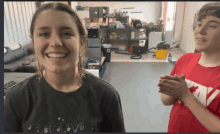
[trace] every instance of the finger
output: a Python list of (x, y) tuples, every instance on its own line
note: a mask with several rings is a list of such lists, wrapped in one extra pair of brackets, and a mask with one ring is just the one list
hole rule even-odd
[(171, 76), (167, 74), (163, 76), (162, 75), (159, 77), (163, 78)]
[(182, 81), (180, 80), (185, 79), (181, 76), (179, 76), (175, 74), (175, 79), (178, 81)]
[(167, 91), (163, 88), (159, 87), (159, 90), (157, 91)]
[(183, 73), (181, 76), (182, 79), (185, 79), (185, 75)]
[(169, 79), (164, 79), (160, 80), (158, 84), (162, 83), (163, 85), (163, 83), (168, 84), (172, 86), (178, 85), (179, 82), (177, 80)]
[(185, 80), (185, 75), (183, 73), (181, 76), (175, 75), (176, 79), (181, 82), (183, 80)]
[(170, 79), (177, 80), (177, 77), (169, 75), (165, 75), (164, 77), (159, 77), (162, 79)]
[(158, 86), (162, 89), (168, 91), (170, 91), (173, 87), (174, 86), (168, 83), (159, 83)]

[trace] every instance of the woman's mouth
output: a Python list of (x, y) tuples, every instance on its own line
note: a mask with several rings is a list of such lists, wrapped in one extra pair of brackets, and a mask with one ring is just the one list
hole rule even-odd
[(49, 58), (65, 58), (70, 54), (68, 53), (48, 53), (45, 55)]

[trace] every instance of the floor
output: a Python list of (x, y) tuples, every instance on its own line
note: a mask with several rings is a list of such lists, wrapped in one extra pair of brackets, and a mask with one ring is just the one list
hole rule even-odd
[(173, 106), (164, 106), (161, 101), (160, 97), (160, 93), (158, 92), (158, 88), (157, 84), (161, 75), (170, 74), (173, 67), (170, 63), (143, 62), (143, 63), (138, 62), (134, 62), (127, 64), (123, 62), (111, 62), (106, 64), (106, 69), (102, 79), (111, 84), (119, 93), (121, 100), (126, 132), (166, 132), (168, 124), (170, 111)]
[[(173, 67), (169, 62), (167, 58), (163, 60), (154, 58), (152, 57), (153, 53), (144, 54), (142, 59), (130, 59), (129, 55), (116, 54), (113, 50), (111, 53), (111, 62), (106, 62), (106, 69), (102, 79), (111, 84), (119, 93), (121, 100), (123, 113), (125, 124), (126, 132), (167, 132), (167, 128), (168, 124), (170, 111), (173, 106), (164, 106), (161, 101), (160, 97), (160, 93), (158, 92), (158, 88), (157, 84), (161, 75), (170, 74)], [(171, 53), (173, 61), (177, 61), (183, 54), (178, 48), (176, 48), (169, 51)], [(126, 61), (130, 61), (130, 63), (125, 63)]]

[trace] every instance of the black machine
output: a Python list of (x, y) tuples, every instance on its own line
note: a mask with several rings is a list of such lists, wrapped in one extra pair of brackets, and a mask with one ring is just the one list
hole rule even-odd
[(169, 49), (170, 47), (170, 45), (165, 41), (161, 41), (161, 42), (157, 44), (158, 51), (160, 49)]
[(141, 28), (142, 26), (142, 25), (141, 21), (136, 19), (136, 20), (133, 21), (133, 27), (136, 28)]
[(141, 59), (142, 58), (142, 54), (143, 54), (147, 51), (146, 48), (147, 47), (136, 46), (134, 46), (132, 47), (134, 55), (129, 58), (134, 59)]
[(139, 55), (143, 54), (146, 50), (146, 48), (145, 47), (137, 46), (133, 46), (133, 52), (135, 55)]
[(152, 53), (157, 53), (153, 51), (149, 51), (152, 49), (157, 49), (155, 48), (162, 49), (169, 49), (170, 47), (170, 46), (166, 41), (162, 41), (158, 43), (156, 47), (153, 47), (149, 49), (145, 46), (146, 47), (137, 46), (133, 46), (132, 49), (133, 49), (131, 54), (131, 52), (119, 51), (114, 52), (120, 54), (133, 55), (129, 58), (134, 59), (141, 59), (143, 54), (145, 54), (149, 52)]
[(100, 38), (98, 37), (100, 33), (100, 29), (96, 28), (98, 29), (88, 29), (88, 38)]

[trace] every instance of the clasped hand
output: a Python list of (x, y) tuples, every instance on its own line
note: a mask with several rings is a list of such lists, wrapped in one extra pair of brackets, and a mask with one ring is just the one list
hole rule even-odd
[(159, 88), (159, 92), (170, 96), (175, 97), (175, 98), (183, 101), (183, 99), (187, 97), (187, 96), (191, 94), (189, 90), (188, 89), (187, 84), (185, 80), (185, 76), (183, 73), (180, 77), (177, 75), (172, 76), (168, 75), (166, 75), (162, 77), (161, 76), (158, 84)]

